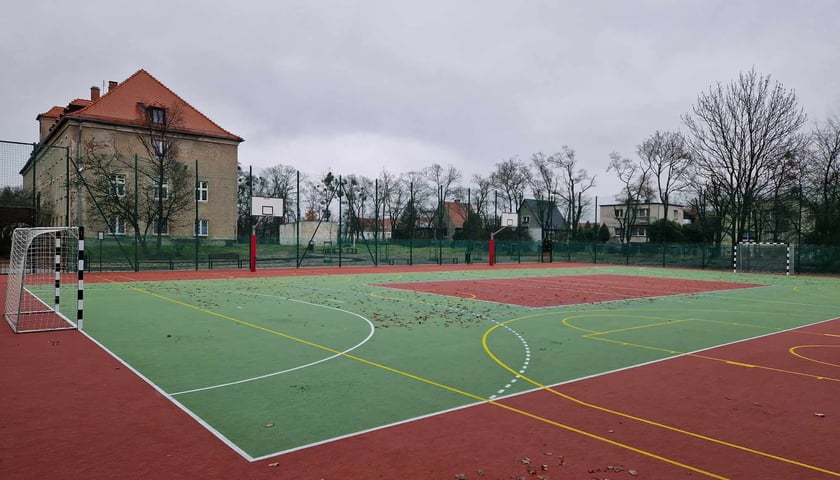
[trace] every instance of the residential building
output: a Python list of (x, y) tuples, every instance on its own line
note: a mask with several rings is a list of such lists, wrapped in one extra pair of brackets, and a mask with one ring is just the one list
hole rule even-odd
[(541, 241), (545, 239), (551, 240), (555, 240), (558, 234), (566, 230), (566, 221), (555, 203), (546, 200), (524, 199), (517, 212), (519, 228), (525, 230), (533, 241)]
[(648, 226), (659, 220), (667, 218), (669, 220), (680, 224), (684, 223), (684, 206), (668, 204), (668, 212), (665, 212), (665, 205), (661, 203), (641, 203), (636, 205), (634, 211), (628, 212), (628, 205), (623, 203), (602, 205), (599, 208), (600, 223), (606, 224), (610, 231), (612, 240), (623, 242), (627, 228), (630, 233), (630, 243), (648, 242)]
[(136, 228), (142, 235), (191, 236), (196, 235), (213, 239), (235, 239), (237, 218), (237, 179), (238, 147), (243, 139), (223, 128), (192, 106), (142, 68), (122, 82), (109, 82), (105, 94), (96, 86), (90, 88), (90, 99), (74, 99), (64, 107), (56, 106), (37, 116), (40, 128), (40, 147), (21, 170), (25, 185), (35, 189), (40, 207), (51, 213), (50, 225), (83, 225), (90, 231), (98, 231), (116, 235), (134, 235)]
[(457, 201), (444, 201), (444, 227), (446, 231), (445, 237), (450, 239), (454, 237), (454, 235), (462, 229), (468, 218), (469, 213), (473, 211), (472, 205), (455, 200)]

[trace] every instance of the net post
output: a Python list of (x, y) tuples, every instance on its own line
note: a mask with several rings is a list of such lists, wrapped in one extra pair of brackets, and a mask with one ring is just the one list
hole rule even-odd
[(78, 226), (78, 249), (77, 284), (77, 310), (76, 323), (77, 329), (82, 330), (83, 328), (83, 311), (84, 289), (84, 272), (85, 268), (84, 245), (84, 226)]
[(54, 309), (56, 312), (60, 312), (60, 289), (61, 267), (61, 235), (60, 234), (55, 234), (54, 244), (55, 248), (54, 257), (54, 286), (55, 290), (54, 295)]
[(736, 243), (733, 247), (733, 273), (737, 273), (737, 258), (738, 244)]

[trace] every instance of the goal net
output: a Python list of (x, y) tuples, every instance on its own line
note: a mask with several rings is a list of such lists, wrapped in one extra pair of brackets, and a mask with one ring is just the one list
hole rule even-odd
[(792, 254), (793, 248), (790, 244), (784, 243), (766, 243), (742, 242), (737, 244), (733, 252), (733, 267), (735, 272), (751, 272), (774, 273), (782, 273), (788, 276), (793, 268), (792, 261)]
[[(82, 328), (84, 253), (83, 227), (37, 227), (37, 228), (16, 228), (13, 234), (5, 304), (5, 319), (16, 333)], [(73, 314), (64, 314), (65, 310)]]

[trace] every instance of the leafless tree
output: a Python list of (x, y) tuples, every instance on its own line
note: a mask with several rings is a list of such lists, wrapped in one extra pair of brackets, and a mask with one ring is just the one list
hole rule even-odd
[(537, 210), (535, 214), (539, 219), (542, 235), (541, 241), (553, 240), (558, 232), (554, 230), (553, 213), (556, 208), (561, 187), (560, 160), (560, 154), (547, 155), (541, 152), (532, 155), (531, 162), (530, 190), (535, 200), (535, 206)]
[(682, 119), (689, 132), (688, 143), (700, 171), (722, 189), (732, 206), (729, 230), (733, 242), (737, 242), (748, 230), (749, 216), (754, 204), (767, 188), (773, 165), (789, 152), (797, 151), (803, 141), (798, 132), (805, 122), (806, 117), (793, 91), (786, 90), (780, 83), (771, 84), (770, 77), (757, 74), (753, 69), (726, 85), (719, 83), (700, 95), (690, 114), (683, 115)]
[(496, 164), (496, 168), (490, 178), (493, 185), (501, 191), (502, 197), (507, 204), (503, 211), (507, 212), (514, 212), (518, 209), (525, 197), (525, 192), (528, 187), (531, 175), (529, 166), (516, 157), (511, 157), (509, 159)]
[(584, 168), (580, 168), (577, 162), (575, 151), (567, 146), (563, 146), (556, 159), (559, 170), (559, 194), (561, 202), (564, 206), (565, 216), (570, 234), (576, 238), (584, 210), (589, 204), (589, 200), (584, 194), (595, 186), (595, 177), (590, 175)]
[(840, 245), (840, 117), (835, 115), (821, 123), (817, 123), (811, 135), (810, 149), (807, 154), (805, 181), (809, 194), (805, 196), (809, 213), (813, 219), (813, 234), (809, 240), (817, 244), (830, 245)]
[(354, 241), (362, 237), (365, 230), (365, 226), (363, 220), (367, 214), (367, 209), (374, 196), (374, 184), (373, 180), (363, 176), (352, 174), (345, 179), (342, 179), (344, 182), (342, 190), (342, 196), (346, 206), (346, 210), (342, 213), (344, 217), (346, 225), (345, 231), (347, 236), (352, 238)]
[(137, 122), (136, 139), (145, 152), (145, 158), (137, 164), (137, 175), (143, 180), (143, 184), (152, 183), (152, 189), (144, 188), (141, 192), (142, 201), (138, 201), (138, 209), (147, 221), (146, 232), (150, 224), (155, 235), (157, 248), (161, 247), (163, 235), (167, 233), (170, 227), (178, 218), (180, 214), (194, 205), (196, 185), (188, 170), (188, 166), (180, 160), (180, 143), (184, 122), (184, 106), (177, 102), (170, 105), (156, 104), (144, 105), (142, 118)]
[(650, 202), (653, 193), (649, 184), (651, 167), (643, 162), (635, 162), (627, 158), (614, 151), (610, 156), (610, 161), (607, 171), (612, 171), (622, 184), (622, 191), (616, 199), (625, 206), (620, 212), (616, 211), (616, 218), (622, 231), (619, 236), (623, 243), (629, 243), (632, 236), (632, 229), (637, 223), (639, 204)]
[(490, 210), (490, 196), (493, 190), (493, 183), (490, 177), (484, 177), (478, 174), (474, 174), (472, 178), (473, 184), (477, 187), (473, 192), (471, 201), (475, 208), (476, 213), (480, 216), (485, 227), (495, 227), (495, 221), (492, 217)]
[(437, 238), (439, 233), (443, 237), (445, 234), (445, 230), (444, 205), (447, 199), (451, 199), (455, 196), (459, 196), (460, 190), (459, 182), (461, 181), (462, 175), (454, 166), (443, 167), (438, 164), (434, 164), (425, 168), (421, 172), (435, 192), (434, 194), (436, 201), (435, 209), (432, 219), (434, 237)]
[(691, 178), (692, 157), (689, 152), (685, 139), (681, 133), (668, 131), (663, 132), (657, 131), (640, 144), (637, 148), (637, 153), (641, 161), (648, 167), (660, 201), (663, 205), (663, 211), (667, 213), (674, 194), (683, 191), (689, 186)]

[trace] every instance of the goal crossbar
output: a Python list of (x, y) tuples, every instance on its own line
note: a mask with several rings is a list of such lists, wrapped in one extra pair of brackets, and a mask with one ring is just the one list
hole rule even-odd
[(732, 261), (734, 273), (745, 272), (782, 273), (789, 276), (793, 268), (793, 252), (794, 246), (789, 243), (771, 242), (739, 242), (734, 246)]

